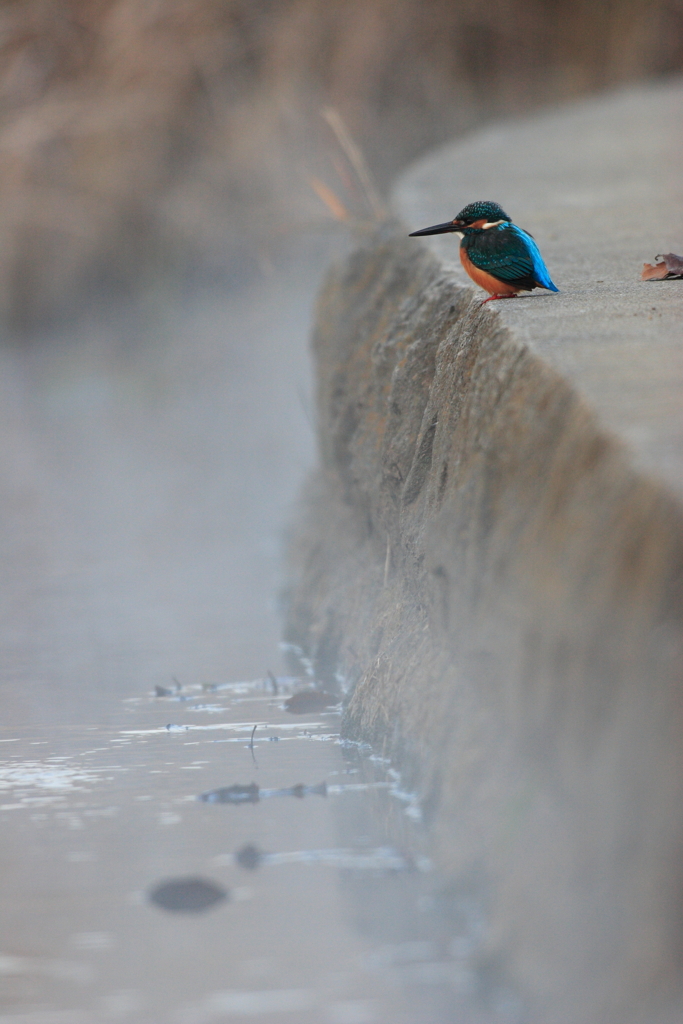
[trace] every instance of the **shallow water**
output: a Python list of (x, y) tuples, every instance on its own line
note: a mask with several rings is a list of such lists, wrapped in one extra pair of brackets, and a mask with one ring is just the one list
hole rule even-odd
[[(44, 337), (0, 346), (0, 628), (0, 829), (0, 1024), (194, 1024), (235, 1019), (329, 1024), (506, 1023), (518, 1019), (520, 1007), (485, 965), (486, 926), (479, 898), (430, 871), (428, 841), (416, 805), (389, 764), (338, 737), (339, 713), (298, 697), (290, 714), (283, 704), (300, 686), (279, 676), (276, 695), (267, 671), (280, 672), (278, 595), (283, 530), (315, 449), (306, 345), (319, 271), (295, 264), (242, 292), (150, 297), (140, 308), (84, 316), (81, 323)], [(247, 800), (197, 798), (238, 785)]]
[[(226, 686), (208, 694), (199, 685), (166, 698), (147, 695), (118, 702), (116, 725), (60, 728), (49, 738), (38, 728), (2, 730), (0, 785), (7, 893), (0, 912), (4, 1021), (164, 1021), (191, 1024), (236, 1018), (351, 1024), (515, 1020), (518, 1009), (505, 990), (482, 994), (476, 956), (486, 940), (486, 925), (479, 903), (468, 894), (450, 891), (433, 871), (417, 802), (402, 790), (399, 774), (371, 751), (339, 739), (339, 711), (296, 717), (285, 711), (284, 700), (296, 682), (280, 679), (276, 696), (268, 679)], [(218, 803), (197, 798), (222, 786), (249, 786), (250, 800)]]

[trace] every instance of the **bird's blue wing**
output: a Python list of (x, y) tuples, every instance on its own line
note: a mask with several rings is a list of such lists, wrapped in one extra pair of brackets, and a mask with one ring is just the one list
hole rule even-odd
[(527, 258), (531, 265), (532, 269), (532, 274), (538, 285), (546, 289), (557, 292), (558, 290), (552, 281), (538, 247), (533, 237), (522, 229), (512, 224), (507, 227), (511, 234), (517, 237), (525, 248), (527, 254)]
[(469, 258), (475, 266), (491, 274), (500, 281), (528, 288), (539, 286), (552, 291), (559, 291), (551, 280), (537, 245), (530, 235), (515, 225), (508, 223), (481, 232), (464, 241)]

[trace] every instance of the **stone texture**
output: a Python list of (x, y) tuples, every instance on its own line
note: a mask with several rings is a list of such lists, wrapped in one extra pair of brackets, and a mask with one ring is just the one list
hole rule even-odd
[[(399, 184), (399, 211), (415, 227), (445, 219), (473, 198), (496, 198), (536, 235), (562, 293), (485, 306), (443, 256), (445, 244), (422, 247), (397, 223), (386, 225), (346, 262), (332, 270), (320, 299), (313, 345), (317, 363), (320, 469), (310, 482), (292, 539), (287, 634), (313, 661), (319, 679), (351, 685), (344, 728), (397, 756), (421, 793), (440, 867), (455, 877), (479, 877), (490, 904), (489, 954), (525, 995), (533, 1021), (671, 1021), (677, 1017), (683, 925), (683, 507), (675, 403), (683, 282), (652, 286), (638, 281), (642, 261), (677, 245), (665, 245), (674, 184), (671, 145), (682, 90), (677, 85), (607, 99), (476, 137), (421, 164)], [(552, 188), (575, 188), (580, 171), (586, 184), (580, 226), (572, 204), (557, 204)], [(642, 182), (648, 143), (660, 160)], [(649, 203), (646, 239), (638, 199)], [(444, 194), (454, 180), (461, 197)], [(495, 187), (504, 167), (506, 192)], [(515, 203), (527, 191), (537, 203)]]

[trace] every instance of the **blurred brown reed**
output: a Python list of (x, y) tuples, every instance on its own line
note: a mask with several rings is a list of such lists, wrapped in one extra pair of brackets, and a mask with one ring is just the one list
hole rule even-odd
[[(310, 188), (311, 177), (335, 194), (340, 209), (353, 206), (342, 179), (352, 191), (359, 183), (373, 217), (383, 211), (381, 193), (397, 170), (421, 151), (491, 117), (514, 113), (616, 84), (680, 69), (683, 64), (683, 8), (672, 0), (613, 0), (608, 5), (566, 0), (547, 5), (528, 0), (370, 0), (84, 0), (5, 0), (0, 8), (0, 316), (23, 326), (75, 308), (96, 288), (134, 287), (154, 276), (206, 267), (230, 277), (252, 262), (270, 234), (295, 231), (318, 216), (321, 191)], [(331, 145), (330, 128), (340, 145)]]

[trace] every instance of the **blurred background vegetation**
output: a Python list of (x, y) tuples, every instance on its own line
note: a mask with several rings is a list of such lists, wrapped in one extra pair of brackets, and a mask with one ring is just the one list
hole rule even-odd
[(358, 143), (382, 192), (398, 170), (424, 150), (496, 117), (516, 114), (618, 85), (678, 72), (683, 66), (683, 0), (344, 0), (4, 0), (0, 5), (0, 317), (16, 328), (27, 328), (73, 312), (87, 295), (128, 291), (151, 279), (236, 281), (282, 257), (294, 240), (337, 216), (363, 216), (364, 197), (322, 109), (333, 107)]

